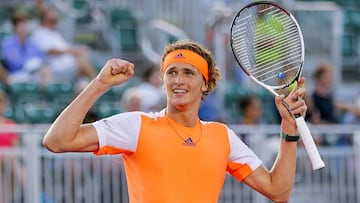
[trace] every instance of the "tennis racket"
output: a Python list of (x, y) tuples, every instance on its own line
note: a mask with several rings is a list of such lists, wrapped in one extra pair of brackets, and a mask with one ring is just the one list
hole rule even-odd
[[(272, 2), (264, 1), (259, 1), (249, 4), (242, 8), (236, 15), (232, 22), (230, 35), (230, 40), (232, 51), (238, 63), (244, 72), (254, 81), (276, 96), (280, 95), (275, 91), (283, 89), (298, 81), (301, 75), (304, 59), (304, 42), (300, 28), (295, 18), (286, 10), (282, 7)], [(313, 170), (322, 169), (325, 165), (321, 158), (304, 118), (300, 115), (292, 115), (295, 119), (300, 136), (311, 161)], [(283, 101), (284, 106), (290, 111), (285, 101)]]

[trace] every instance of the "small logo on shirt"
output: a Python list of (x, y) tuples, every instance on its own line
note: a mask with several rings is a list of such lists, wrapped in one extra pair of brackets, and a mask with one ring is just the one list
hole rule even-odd
[(196, 145), (191, 138), (190, 136), (188, 139), (187, 137), (186, 141), (185, 139), (183, 145), (187, 146), (191, 146), (195, 147)]
[(111, 125), (108, 120), (104, 119), (103, 120), (104, 124), (108, 127), (111, 128)]

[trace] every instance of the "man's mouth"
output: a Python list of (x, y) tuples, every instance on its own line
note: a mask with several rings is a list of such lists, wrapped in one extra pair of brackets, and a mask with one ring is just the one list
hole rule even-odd
[(176, 93), (186, 93), (189, 91), (182, 89), (174, 89), (173, 92)]

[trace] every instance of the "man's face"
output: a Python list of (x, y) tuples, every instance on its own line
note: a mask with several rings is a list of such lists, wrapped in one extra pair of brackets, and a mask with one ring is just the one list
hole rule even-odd
[(17, 35), (23, 35), (23, 36), (27, 34), (28, 32), (28, 27), (27, 20), (21, 20), (23, 21), (19, 21), (16, 25), (15, 28), (15, 32), (19, 34)]
[(331, 87), (333, 83), (333, 75), (331, 70), (327, 70), (329, 71), (325, 71), (321, 77), (320, 80), (319, 80), (321, 84), (329, 88), (331, 88)]
[(58, 17), (56, 13), (52, 11), (48, 10), (46, 14), (44, 20), (44, 24), (51, 29), (55, 29), (58, 21)]
[(204, 91), (206, 91), (206, 86), (202, 75), (198, 69), (189, 64), (185, 63), (173, 63), (167, 68), (164, 74), (164, 83), (167, 95), (168, 101), (168, 105), (175, 106), (175, 108), (180, 109), (188, 107), (189, 105), (198, 104), (200, 103), (202, 96)]

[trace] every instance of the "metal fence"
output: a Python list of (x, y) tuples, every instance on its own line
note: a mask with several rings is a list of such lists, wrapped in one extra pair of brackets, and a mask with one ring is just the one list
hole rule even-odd
[[(92, 203), (128, 202), (126, 179), (123, 167), (123, 163), (120, 155), (112, 156), (95, 156), (90, 153), (73, 153), (55, 154), (48, 151), (42, 147), (41, 140), (49, 125), (19, 125), (12, 128), (0, 128), (0, 133), (7, 132), (19, 132), (20, 140), (19, 146), (9, 149), (4, 148), (0, 149), (0, 202), (29, 203), (39, 202), (44, 203), (57, 203), (80, 202)], [(324, 169), (312, 172), (310, 163), (303, 148), (299, 146), (298, 155), (298, 164), (295, 184), (290, 202), (295, 203), (313, 202), (320, 203), (353, 203), (360, 202), (360, 172), (359, 168), (360, 158), (359, 148), (360, 142), (360, 126), (346, 126), (336, 125), (332, 126), (310, 126), (313, 134), (329, 134), (329, 136), (349, 136), (352, 140), (351, 144), (326, 146), (319, 149), (327, 165)], [(270, 168), (276, 154), (279, 140), (276, 135), (274, 140), (269, 134), (277, 134), (280, 128), (276, 125), (252, 126), (243, 126), (235, 125), (230, 127), (237, 132), (251, 133), (249, 146), (263, 159), (266, 166)], [(225, 203), (245, 202), (250, 203), (266, 203), (271, 201), (244, 185), (228, 175), (218, 202)], [(264, 140), (263, 135), (269, 138)]]

